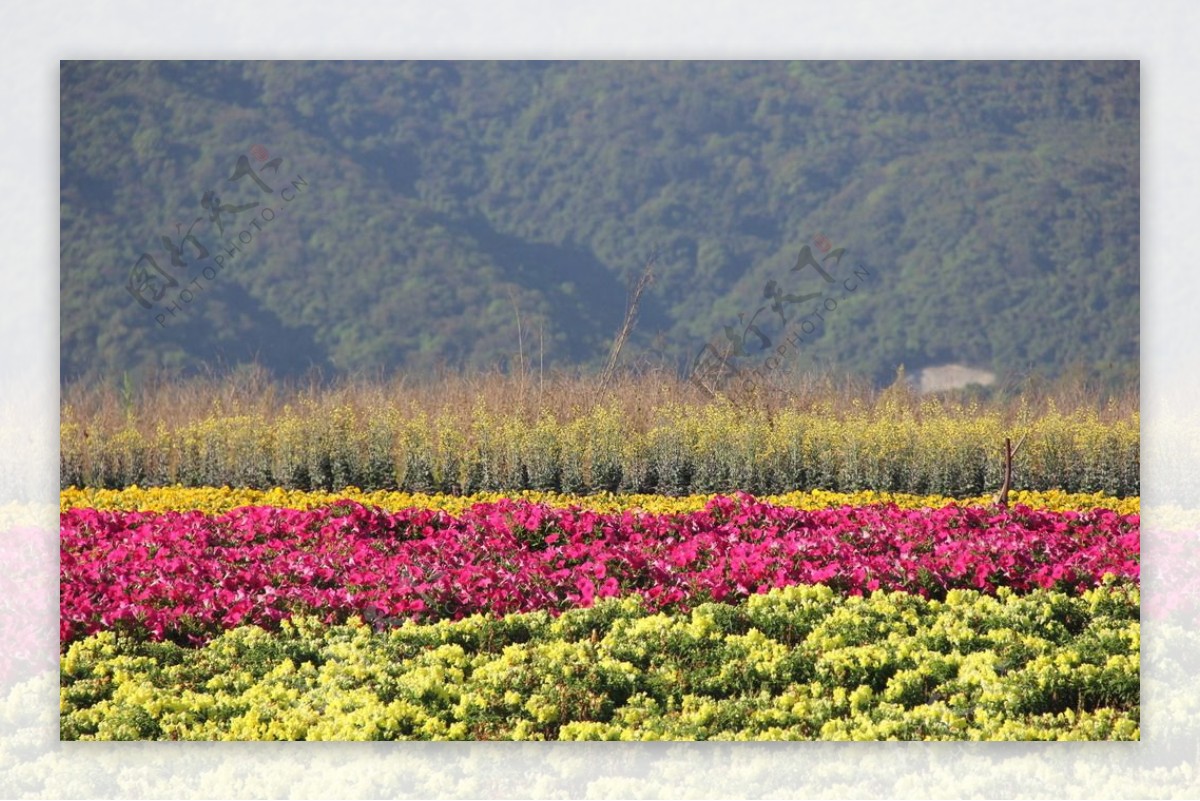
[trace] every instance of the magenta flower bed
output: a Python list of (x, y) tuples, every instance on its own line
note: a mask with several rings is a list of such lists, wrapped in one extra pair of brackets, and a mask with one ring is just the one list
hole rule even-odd
[(308, 511), (249, 506), (220, 515), (72, 510), (61, 516), (61, 642), (115, 627), (198, 644), (221, 630), (249, 622), (269, 627), (295, 612), (318, 613), (331, 623), (357, 613), (377, 620), (458, 618), (475, 612), (552, 611), (591, 605), (596, 598), (638, 593), (652, 609), (684, 609), (705, 601), (733, 601), (780, 586), (821, 582), (845, 593), (898, 589), (936, 598), (952, 587), (977, 589), (1055, 587), (1079, 591), (1098, 584), (1105, 573), (1136, 581), (1139, 575), (1139, 517), (1104, 510), (1053, 512), (1018, 506), (1002, 512), (978, 507), (904, 510), (891, 505), (809, 511), (772, 506), (742, 495), (712, 500), (703, 511), (685, 514), (603, 513), (513, 501), (477, 505), (460, 516), (418, 508), (389, 513), (350, 502)]

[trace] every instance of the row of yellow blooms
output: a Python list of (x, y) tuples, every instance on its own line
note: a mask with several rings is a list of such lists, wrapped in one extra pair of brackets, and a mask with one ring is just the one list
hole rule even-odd
[[(287, 490), (282, 488), (263, 490), (208, 487), (177, 487), (143, 488), (132, 486), (117, 490), (70, 487), (60, 492), (60, 509), (85, 508), (108, 510), (181, 511), (196, 510), (215, 515), (241, 506), (262, 505), (295, 509), (309, 509), (346, 499), (392, 511), (413, 507), (444, 510), (455, 515), (477, 503), (497, 501), (502, 498), (522, 498), (556, 507), (575, 506), (606, 512), (640, 509), (651, 513), (682, 513), (700, 510), (714, 495), (669, 496), (607, 493), (583, 495), (530, 491), (503, 493), (483, 492), (465, 496), (384, 491), (364, 491), (352, 486), (336, 492)], [(939, 508), (954, 503), (964, 506), (991, 504), (991, 495), (956, 499), (945, 496), (865, 491), (848, 493), (813, 490), (762, 497), (768, 503), (807, 510), (892, 503), (902, 508)], [(1124, 515), (1140, 513), (1140, 497), (1118, 498), (1099, 493), (1071, 493), (1053, 490), (1040, 492), (1020, 491), (1010, 492), (1009, 503), (1056, 511), (1107, 508)]]

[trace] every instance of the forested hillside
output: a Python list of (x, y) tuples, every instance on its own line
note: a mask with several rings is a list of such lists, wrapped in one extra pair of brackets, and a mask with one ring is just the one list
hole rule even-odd
[(787, 359), (800, 371), (838, 369), (887, 382), (897, 370), (956, 362), (1011, 375), (1073, 371), (1114, 383), (1137, 381), (1139, 338), (1139, 75), (1137, 62), (64, 62), (61, 71), (61, 376), (64, 381), (183, 374), (255, 360), (282, 377), (318, 367), (326, 374), (512, 366), (519, 353), (534, 367), (601, 367), (624, 315), (628, 290), (654, 252), (659, 254), (624, 361), (660, 361), (684, 372), (702, 346), (756, 317), (764, 338), (779, 343), (785, 318), (771, 303), (823, 289), (817, 271), (793, 271), (802, 248), (821, 234), (844, 249), (839, 279), (861, 264), (869, 275)]

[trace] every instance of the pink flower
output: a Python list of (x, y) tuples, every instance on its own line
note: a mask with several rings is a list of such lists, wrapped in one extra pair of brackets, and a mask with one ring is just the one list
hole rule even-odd
[[(345, 617), (374, 603), (388, 605), (389, 613), (422, 619), (545, 608), (557, 614), (565, 601), (589, 607), (597, 598), (639, 593), (651, 608), (678, 608), (707, 599), (735, 599), (776, 586), (826, 582), (848, 592), (900, 589), (925, 595), (958, 587), (994, 591), (993, 579), (1020, 591), (1070, 580), (1077, 587), (1095, 586), (1106, 572), (1136, 583), (1140, 567), (1140, 519), (1108, 512), (1070, 515), (1017, 507), (1004, 512), (952, 505), (939, 509), (902, 510), (894, 505), (807, 511), (772, 506), (743, 495), (715, 498), (701, 511), (692, 514), (602, 513), (509, 500), (474, 506), (457, 517), (433, 510), (407, 509), (393, 514), (344, 501), (341, 512), (244, 507), (225, 514), (69, 511), (61, 515), (61, 636), (63, 643), (127, 619), (156, 639), (175, 633), (185, 621), (211, 635), (227, 627), (247, 623), (270, 626), (298, 611)], [(536, 531), (546, 537), (516, 537)]]

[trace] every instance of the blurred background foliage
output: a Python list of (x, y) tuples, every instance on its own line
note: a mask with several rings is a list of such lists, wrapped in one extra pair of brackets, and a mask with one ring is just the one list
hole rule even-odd
[[(625, 311), (627, 292), (652, 252), (660, 253), (624, 362), (683, 372), (704, 343), (764, 304), (763, 285), (775, 279), (791, 293), (820, 290), (819, 276), (789, 272), (802, 245), (821, 233), (848, 249), (842, 270), (865, 264), (872, 275), (792, 358), (801, 369), (845, 371), (885, 386), (897, 369), (959, 362), (1013, 376), (1073, 374), (1114, 387), (1137, 386), (1139, 340), (1139, 72), (1135, 62), (134, 62), (64, 62), (61, 69), (61, 380), (134, 384), (257, 362), (275, 376), (384, 374), (522, 367), (594, 369), (603, 365)], [(248, 181), (228, 182), (238, 158), (259, 145), (283, 160), (271, 181), (309, 183), (212, 281), (201, 277), (202, 262), (173, 269), (159, 237), (178, 237), (200, 215), (202, 193), (215, 189), (228, 204), (256, 200)], [(161, 328), (153, 318), (176, 294), (147, 311), (124, 288), (132, 266), (145, 251), (186, 284), (200, 278), (194, 299)], [(194, 231), (214, 255), (224, 241), (205, 218)], [(224, 238), (247, 228), (248, 214)]]

